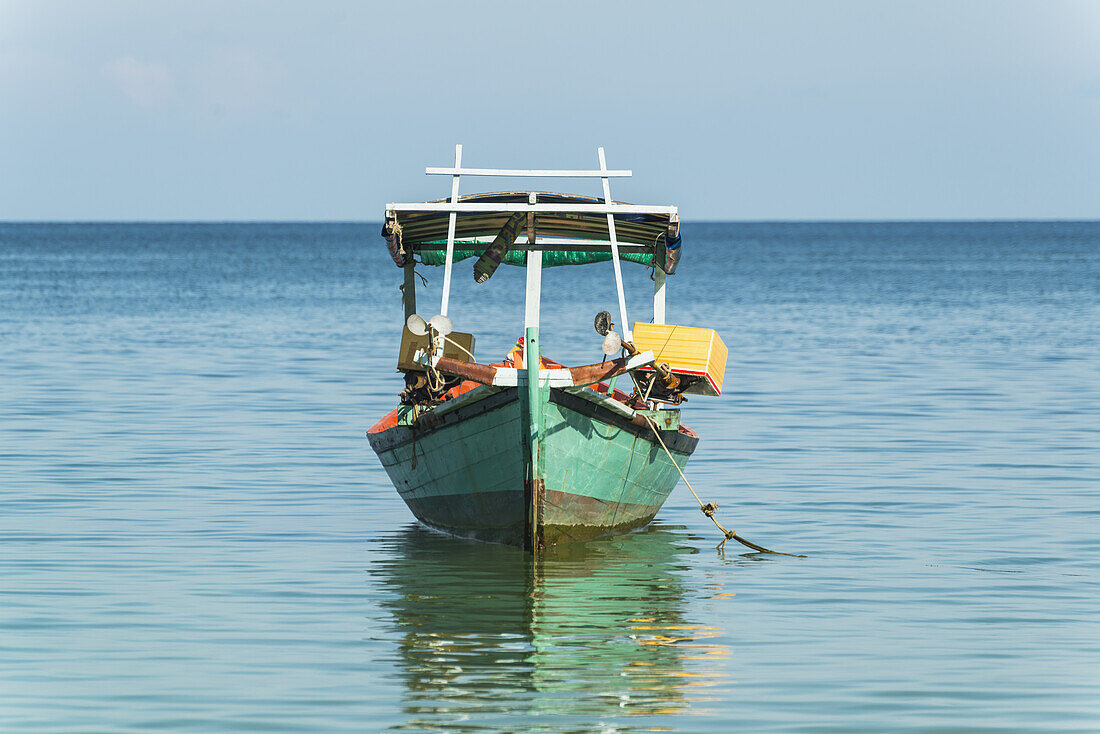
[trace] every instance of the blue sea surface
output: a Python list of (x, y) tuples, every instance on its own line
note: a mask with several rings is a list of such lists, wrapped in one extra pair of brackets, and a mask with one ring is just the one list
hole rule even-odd
[[(0, 731), (9, 732), (1055, 732), (1100, 732), (1100, 222), (686, 224), (682, 270), (669, 279), (668, 321), (717, 328), (730, 349), (723, 397), (691, 397), (683, 419), (703, 437), (686, 475), (724, 523), (757, 543), (807, 558), (757, 554), (721, 540), (682, 483), (648, 530), (559, 550), (534, 569), (520, 551), (445, 537), (418, 527), (365, 441), (364, 430), (396, 404), (401, 280), (373, 224), (0, 224)], [(542, 326), (545, 353), (569, 364), (598, 361), (601, 341), (590, 326), (596, 310), (618, 311), (611, 265), (546, 269)], [(479, 287), (468, 260), (457, 265), (451, 311), (458, 330), (475, 333), (479, 359), (499, 359), (522, 332), (524, 270), (505, 267)], [(652, 285), (645, 267), (624, 265), (631, 319), (650, 319)], [(420, 313), (439, 310), (441, 269), (421, 268)]]

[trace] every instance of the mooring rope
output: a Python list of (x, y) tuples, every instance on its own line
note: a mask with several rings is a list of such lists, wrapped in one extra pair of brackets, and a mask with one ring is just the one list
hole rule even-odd
[(733, 530), (729, 530), (720, 523), (715, 516), (718, 507), (716, 503), (710, 502), (704, 504), (685, 475), (661, 437), (654, 421), (647, 415), (643, 415), (658, 441), (679, 473), (688, 488), (699, 504), (703, 514), (712, 520), (725, 537), (717, 547), (719, 551), (723, 551), (725, 543), (731, 539), (735, 540), (744, 545), (760, 552), (795, 557), (806, 557), (805, 555), (784, 553), (768, 549), (753, 543), (742, 537)]

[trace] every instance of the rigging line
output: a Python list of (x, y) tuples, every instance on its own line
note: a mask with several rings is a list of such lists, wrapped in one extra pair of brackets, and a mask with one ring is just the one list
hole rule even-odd
[[(414, 265), (413, 274), (420, 278), (422, 285), (426, 287), (428, 283), (428, 281), (423, 274), (415, 270), (415, 263)], [(397, 287), (402, 295), (402, 299), (403, 303), (406, 293), (406, 287), (404, 282)]]
[(462, 351), (469, 356), (471, 360), (476, 361), (476, 359), (472, 353), (460, 344), (450, 339), (446, 335), (441, 335), (444, 341), (456, 347)]
[(662, 439), (655, 423), (648, 415), (643, 415), (658, 441), (679, 473), (688, 488), (699, 504), (703, 514), (710, 518), (718, 528), (725, 536), (723, 540), (717, 547), (721, 552), (727, 540), (733, 539), (744, 545), (760, 552), (795, 557), (806, 557), (805, 555), (785, 553), (768, 549), (751, 542), (740, 536), (735, 531), (726, 529), (714, 516), (718, 508), (715, 503), (703, 503)]

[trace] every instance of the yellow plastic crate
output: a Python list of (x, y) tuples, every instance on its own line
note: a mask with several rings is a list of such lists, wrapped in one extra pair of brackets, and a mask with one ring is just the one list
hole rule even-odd
[(728, 350), (715, 330), (711, 329), (660, 324), (634, 323), (633, 344), (641, 351), (651, 350), (655, 354), (657, 363), (668, 363), (672, 372), (681, 377), (704, 377), (683, 392), (715, 396), (721, 395)]

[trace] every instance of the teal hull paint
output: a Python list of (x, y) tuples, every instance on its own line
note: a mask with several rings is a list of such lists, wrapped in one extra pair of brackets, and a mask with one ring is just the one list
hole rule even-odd
[(525, 506), (523, 492), (525, 464), (522, 441), (525, 430), (519, 402), (514, 399), (492, 409), (435, 430), (424, 431), (402, 426), (385, 431), (405, 433), (412, 439), (383, 450), (373, 438), (372, 443), (386, 471), (398, 492), (417, 518), (428, 525), (457, 534), (516, 545), (522, 541)]
[[(547, 488), (578, 494), (609, 503), (623, 502), (646, 505), (662, 505), (680, 477), (661, 447), (655, 443), (618, 428), (597, 422), (550, 402), (546, 407), (548, 425), (554, 426), (547, 433), (543, 446), (546, 461), (542, 473)], [(682, 469), (688, 458), (686, 454), (674, 455)]]
[[(457, 408), (437, 410), (439, 416), (426, 415), (416, 427), (397, 426), (368, 437), (403, 500), (423, 523), (456, 534), (520, 546), (530, 535), (531, 516), (537, 518), (539, 535), (546, 545), (585, 539), (644, 525), (657, 513), (679, 479), (678, 471), (651, 435), (600, 405), (558, 391), (540, 390), (541, 426), (539, 470), (543, 490), (533, 495), (525, 486), (530, 470), (529, 427), (517, 387), (500, 391), (481, 387)], [(664, 437), (682, 468), (698, 440), (671, 432)], [(539, 512), (528, 513), (529, 502), (539, 501)]]

